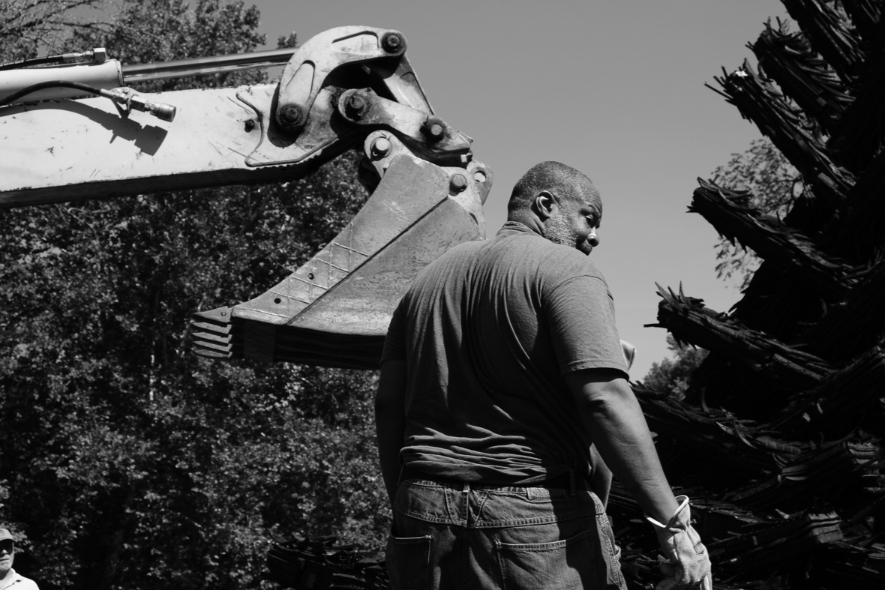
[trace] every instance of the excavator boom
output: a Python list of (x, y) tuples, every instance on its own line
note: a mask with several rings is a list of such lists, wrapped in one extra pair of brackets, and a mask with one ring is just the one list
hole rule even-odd
[[(190, 64), (138, 66), (138, 73), (106, 58), (100, 49), (92, 53), (99, 58), (86, 65), (0, 70), (0, 209), (223, 185), (292, 180), (306, 175), (350, 148), (362, 149), (369, 184), (377, 187), (361, 211), (323, 250), (279, 284), (250, 301), (194, 315), (190, 337), (197, 354), (217, 358), (242, 357), (344, 367), (375, 368), (392, 309), (419, 269), (456, 243), (484, 238), (482, 205), (492, 184), (492, 171), (472, 159), (471, 140), (435, 115), (405, 55), (406, 38), (395, 30), (351, 26), (332, 29), (314, 37), (291, 55), (278, 84), (140, 94), (125, 87), (128, 69), (133, 79), (205, 70)], [(261, 62), (266, 57), (213, 59), (223, 67)]]

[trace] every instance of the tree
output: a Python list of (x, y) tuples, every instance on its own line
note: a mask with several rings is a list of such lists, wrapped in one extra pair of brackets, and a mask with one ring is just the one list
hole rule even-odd
[(5, 0), (0, 6), (0, 61), (8, 62), (35, 57), (40, 49), (52, 52), (59, 49), (74, 31), (102, 31), (110, 28), (109, 22), (97, 19), (97, 10), (110, 7), (110, 0)]
[[(877, 305), (885, 293), (880, 271), (884, 215), (881, 198), (881, 126), (875, 126), (885, 102), (866, 99), (868, 90), (884, 62), (882, 53), (869, 50), (882, 16), (880, 2), (787, 2), (783, 3), (801, 31), (767, 25), (752, 47), (759, 61), (758, 72), (748, 64), (717, 79), (724, 97), (793, 161), (810, 189), (796, 200), (780, 224), (743, 209), (743, 200), (709, 199), (703, 216), (739, 239), (765, 246), (765, 259), (739, 303), (727, 314), (705, 307), (702, 300), (663, 288), (657, 323), (686, 342), (702, 343), (712, 351), (696, 374), (687, 400), (664, 399), (637, 386), (637, 397), (655, 431), (672, 487), (681, 487), (696, 505), (704, 542), (716, 558), (718, 583), (727, 588), (879, 588), (885, 586), (880, 540), (883, 530), (882, 424), (881, 392), (885, 382), (881, 373), (885, 321)], [(786, 195), (783, 187), (773, 197)]]
[[(715, 169), (712, 175), (712, 182), (728, 190), (748, 190), (753, 194), (752, 205), (767, 215), (783, 216), (789, 211), (797, 195), (795, 190), (803, 188), (798, 173), (777, 148), (766, 138), (753, 140), (749, 149), (742, 153), (733, 155), (728, 163)], [(727, 281), (733, 277), (739, 280), (740, 289), (746, 288), (759, 264), (759, 260), (756, 255), (729, 241), (721, 236), (717, 248), (717, 258), (720, 262), (716, 266), (717, 277)]]
[[(795, 201), (797, 189), (803, 189), (797, 171), (767, 138), (752, 140), (749, 150), (733, 156), (727, 164), (717, 167), (712, 174), (711, 182), (729, 190), (748, 190), (753, 194), (752, 205), (767, 215), (785, 216)], [(668, 392), (680, 399), (684, 397), (694, 371), (706, 356), (706, 351), (679, 344), (669, 334), (667, 338), (668, 348), (676, 357), (653, 364), (644, 380), (645, 385), (656, 391)], [(751, 251), (720, 237), (717, 247), (717, 277), (724, 280), (737, 279), (742, 290), (748, 286), (761, 260)]]
[(657, 392), (669, 394), (679, 400), (684, 399), (687, 390), (691, 382), (692, 375), (707, 355), (708, 351), (685, 344), (677, 342), (669, 333), (667, 339), (668, 349), (675, 355), (674, 359), (664, 359), (659, 363), (653, 363), (651, 368), (643, 380), (644, 385)]
[[(250, 298), (282, 279), (334, 236), (367, 197), (356, 181), (356, 157), (345, 155), (306, 179), (254, 188), (232, 187), (3, 211), (0, 215), (0, 399), (4, 412), (4, 428), (0, 430), (0, 463), (7, 491), (4, 517), (30, 538), (31, 575), (45, 588), (260, 587), (266, 552), (273, 541), (296, 532), (337, 536), (365, 548), (380, 548), (388, 526), (388, 507), (375, 462), (371, 406), (376, 374), (244, 361), (217, 363), (200, 359), (189, 352), (184, 335), (190, 313)], [(64, 48), (102, 46), (131, 63), (250, 51), (265, 40), (257, 33), (258, 11), (230, 0), (123, 1), (109, 28), (84, 27), (73, 31)], [(154, 83), (162, 89), (260, 82), (261, 74), (249, 72), (174, 83)]]

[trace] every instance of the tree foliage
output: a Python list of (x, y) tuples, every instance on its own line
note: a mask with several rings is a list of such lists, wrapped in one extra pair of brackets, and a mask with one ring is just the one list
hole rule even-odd
[(0, 64), (35, 57), (40, 50), (51, 52), (58, 51), (74, 31), (108, 31), (111, 27), (109, 21), (100, 17), (99, 9), (109, 9), (112, 5), (110, 0), (4, 0), (0, 5)]
[(708, 351), (678, 342), (668, 333), (667, 339), (668, 349), (676, 356), (672, 359), (664, 359), (659, 363), (653, 363), (651, 368), (643, 380), (644, 385), (657, 392), (669, 394), (679, 400), (683, 399), (690, 384), (693, 373), (707, 355)]
[[(752, 141), (749, 149), (742, 153), (734, 154), (728, 163), (715, 169), (711, 179), (713, 183), (730, 190), (748, 190), (753, 194), (752, 205), (767, 215), (784, 216), (790, 209), (796, 197), (795, 190), (803, 188), (797, 171), (767, 138)], [(653, 364), (644, 380), (645, 385), (656, 391), (667, 392), (681, 400), (684, 396), (694, 371), (706, 356), (708, 351), (678, 344), (669, 334), (667, 338), (668, 348), (675, 357)], [(742, 290), (747, 287), (761, 261), (751, 252), (721, 236), (717, 247), (717, 277), (724, 280), (737, 279)]]
[[(265, 36), (257, 32), (261, 13), (254, 6), (246, 8), (242, 1), (220, 0), (152, 0), (148, 2), (135, 2), (127, 0), (122, 11), (117, 15), (113, 29), (109, 32), (98, 32), (93, 29), (75, 31), (67, 44), (72, 50), (103, 45), (114, 58), (126, 64), (162, 62), (195, 57), (202, 57), (249, 52), (265, 42)], [(137, 90), (156, 92), (189, 88), (226, 87), (263, 81), (263, 72), (253, 70), (244, 72), (211, 75), (187, 79), (174, 79), (138, 84)]]
[[(296, 532), (329, 535), (368, 548), (379, 548), (388, 527), (386, 499), (376, 466), (371, 404), (376, 374), (244, 361), (221, 363), (202, 360), (189, 351), (184, 337), (190, 313), (255, 297), (290, 273), (327, 242), (360, 207), (367, 196), (356, 182), (355, 157), (343, 156), (309, 178), (259, 187), (232, 187), (0, 211), (0, 403), (4, 409), (4, 426), (0, 431), (2, 520), (29, 539), (26, 573), (44, 588), (259, 588), (266, 552), (274, 540)], [(66, 46), (102, 46), (131, 63), (250, 51), (264, 41), (257, 32), (258, 10), (227, 0), (125, 0), (108, 30), (87, 27), (74, 30)], [(179, 82), (177, 87), (260, 82), (260, 74), (246, 73)]]
[[(717, 168), (712, 175), (712, 182), (724, 188), (732, 190), (749, 190), (753, 193), (752, 205), (767, 215), (784, 216), (790, 209), (794, 200), (794, 186), (797, 182), (798, 172), (768, 139), (763, 138), (752, 141), (749, 149), (739, 154), (733, 154), (731, 160), (726, 164)], [(725, 280), (738, 279), (741, 290), (747, 286), (760, 262), (756, 255), (721, 237), (717, 247), (717, 277)]]

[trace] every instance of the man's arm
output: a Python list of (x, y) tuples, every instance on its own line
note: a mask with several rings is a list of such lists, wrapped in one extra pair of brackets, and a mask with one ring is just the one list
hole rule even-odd
[(629, 384), (619, 371), (608, 369), (586, 369), (565, 374), (565, 379), (576, 401), (584, 425), (606, 464), (639, 504), (647, 515), (661, 522), (667, 522), (679, 507), (664, 474), (644, 416)]
[(399, 455), (404, 443), (404, 435), (406, 422), (405, 413), (405, 397), (407, 373), (405, 360), (389, 360), (382, 363), (378, 389), (375, 400), (376, 430), (381, 471), (385, 486), (392, 506), (395, 495), (400, 469)]
[(712, 590), (712, 579), (709, 555), (696, 531), (690, 526), (690, 513), (687, 497), (681, 496), (682, 504), (674, 497), (664, 474), (644, 416), (632, 390), (620, 372), (612, 369), (589, 369), (566, 374), (565, 379), (576, 401), (583, 421), (604, 461), (627, 489), (653, 522), (660, 547), (669, 562), (660, 567), (666, 578), (656, 586), (657, 590), (671, 590), (694, 587), (700, 582), (702, 590)]

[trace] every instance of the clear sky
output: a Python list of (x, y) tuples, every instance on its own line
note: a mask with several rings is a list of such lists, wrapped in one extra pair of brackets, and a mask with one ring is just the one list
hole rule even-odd
[(736, 288), (714, 278), (716, 232), (698, 215), (685, 213), (698, 177), (705, 177), (760, 135), (755, 126), (741, 118), (737, 110), (703, 85), (725, 69), (735, 70), (746, 57), (756, 64), (746, 44), (757, 39), (767, 18), (787, 16), (778, 0), (489, 0), (385, 1), (355, 0), (245, 0), (261, 9), (261, 31), (267, 34), (272, 49), (278, 36), (297, 31), (300, 44), (326, 29), (344, 25), (366, 25), (397, 29), (407, 37), (409, 59), (439, 117), (474, 138), (475, 157), (493, 169), (496, 181), (485, 206), (488, 234), (493, 235), (504, 221), (507, 198), (515, 181), (532, 165), (543, 160), (558, 160), (586, 172), (602, 193), (604, 208), (599, 247), (591, 255), (606, 277), (615, 299), (619, 333), (639, 348), (631, 378), (642, 379), (652, 364), (667, 356), (664, 329), (642, 327), (656, 321), (658, 299), (654, 283), (677, 288), (682, 281), (686, 294), (703, 299), (713, 309), (726, 312), (740, 295)]

